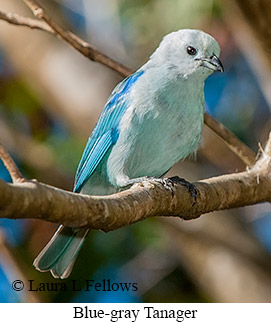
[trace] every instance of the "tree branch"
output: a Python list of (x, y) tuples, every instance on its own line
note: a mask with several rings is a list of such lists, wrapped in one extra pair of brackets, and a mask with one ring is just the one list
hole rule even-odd
[(98, 230), (109, 231), (117, 229), (153, 216), (176, 216), (188, 220), (194, 219), (205, 213), (264, 202), (271, 202), (270, 156), (268, 152), (269, 147), (252, 169), (248, 171), (216, 177), (195, 183), (194, 184), (198, 192), (196, 204), (193, 206), (193, 198), (185, 186), (176, 183), (173, 188), (173, 194), (161, 184), (151, 181), (146, 181), (136, 185), (125, 191), (109, 196), (90, 196), (68, 192), (34, 181), (12, 184), (6, 183), (0, 180), (0, 217), (16, 219), (33, 218), (59, 223), (73, 227), (85, 227)]
[(54, 34), (52, 35), (57, 35), (54, 31), (47, 23), (42, 21), (38, 19), (33, 19), (29, 17), (24, 17), (24, 16), (13, 13), (6, 13), (0, 10), (0, 19), (8, 22), (11, 24), (15, 25), (28, 27), (32, 29), (36, 29), (45, 31)]
[[(22, 281), (27, 281), (27, 278), (19, 265), (16, 260), (16, 258), (12, 250), (9, 246), (6, 241), (4, 231), (3, 232), (0, 228), (0, 262), (1, 268), (9, 281), (10, 285), (15, 279), (19, 279)], [(24, 303), (25, 302), (39, 303), (42, 301), (37, 293), (32, 293), (26, 289), (24, 292), (19, 294), (20, 300), (20, 302)]]
[(21, 173), (17, 167), (15, 163), (11, 157), (7, 152), (4, 147), (0, 144), (0, 158), (3, 162), (10, 175), (12, 179), (13, 183), (22, 182), (23, 182), (26, 180)]
[(45, 11), (36, 1), (32, 0), (23, 0), (24, 2), (31, 10), (36, 17), (45, 21), (55, 32), (58, 35), (62, 38), (68, 43), (82, 54), (93, 61), (101, 63), (107, 66), (116, 71), (120, 74), (126, 76), (130, 75), (133, 71), (133, 70), (116, 61), (102, 53), (88, 43), (83, 40), (71, 32), (65, 30), (61, 27), (49, 17)]
[(241, 141), (231, 132), (221, 123), (220, 123), (206, 113), (204, 115), (204, 123), (220, 137), (223, 141), (248, 167), (252, 167), (255, 163), (256, 159), (256, 156), (254, 152), (247, 146)]
[[(63, 39), (83, 55), (93, 61), (98, 62), (112, 69), (125, 77), (134, 72), (132, 69), (116, 61), (99, 51), (91, 45), (80, 38), (71, 32), (65, 30), (52, 20), (41, 6), (35, 0), (23, 0), (26, 5), (30, 8), (33, 13), (38, 19), (33, 19), (15, 14), (0, 12), (0, 19), (4, 20), (12, 24), (43, 30)], [(221, 124), (206, 113), (205, 114), (205, 124), (216, 133), (245, 164), (250, 167), (255, 163), (256, 155), (251, 150), (232, 133)], [(39, 19), (45, 20), (43, 22), (39, 20)]]

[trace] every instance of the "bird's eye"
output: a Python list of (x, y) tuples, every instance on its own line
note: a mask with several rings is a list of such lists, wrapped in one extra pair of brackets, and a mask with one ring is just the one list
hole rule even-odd
[(188, 46), (187, 49), (187, 53), (192, 56), (196, 55), (197, 51), (194, 47), (190, 46)]

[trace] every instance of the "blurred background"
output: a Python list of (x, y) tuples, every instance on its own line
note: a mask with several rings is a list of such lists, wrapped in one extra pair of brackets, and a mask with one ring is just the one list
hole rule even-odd
[[(138, 287), (137, 292), (29, 291), (14, 292), (11, 287), (12, 280), (20, 279), (27, 283), (30, 279), (35, 280), (35, 285), (46, 282), (62, 282), (52, 278), (49, 274), (36, 272), (32, 265), (33, 260), (54, 232), (57, 226), (48, 222), (29, 220), (0, 220), (0, 302), (271, 302), (271, 213), (270, 204), (261, 205), (212, 213), (193, 221), (185, 222), (178, 219), (150, 219), (110, 233), (92, 232), (83, 247), (67, 284), (73, 280), (82, 281), (92, 279), (98, 282), (108, 278), (112, 282), (136, 282)], [(164, 35), (181, 28), (198, 28), (213, 35), (221, 45), (225, 74), (213, 74), (206, 82), (206, 110), (218, 120), (224, 124), (257, 153), (259, 141), (263, 146), (271, 128), (270, 115), (271, 98), (270, 93), (271, 79), (270, 75), (271, 37), (269, 25), (271, 20), (271, 5), (269, 0), (220, 0), (52, 0), (40, 2), (60, 25), (71, 30), (111, 57), (136, 69), (144, 63), (157, 46)], [(112, 89), (123, 78), (100, 64), (89, 61), (63, 42), (44, 32), (10, 25), (0, 20), (0, 140), (11, 154), (25, 176), (68, 190), (72, 190), (74, 174), (85, 144)], [(197, 159), (189, 159), (175, 166), (168, 175), (178, 175), (190, 181), (194, 181), (221, 174), (244, 170), (245, 166), (224, 144), (215, 134), (205, 128)], [(20, 0), (0, 0), (0, 10), (28, 15), (32, 15)], [(4, 167), (0, 163), (0, 177), (7, 182), (11, 179)]]

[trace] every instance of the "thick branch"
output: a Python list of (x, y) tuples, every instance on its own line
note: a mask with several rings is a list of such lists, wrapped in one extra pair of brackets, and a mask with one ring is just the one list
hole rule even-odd
[[(134, 72), (132, 69), (116, 61), (99, 51), (91, 45), (80, 38), (71, 32), (65, 30), (52, 20), (41, 6), (35, 0), (23, 0), (37, 18), (44, 20), (44, 23), (39, 20), (21, 16), (19, 15), (9, 13), (7, 14), (0, 11), (0, 19), (16, 25), (26, 26), (33, 28), (40, 29), (51, 33), (58, 37), (62, 38), (74, 48), (82, 54), (93, 61), (98, 62), (116, 71), (123, 76), (127, 76)], [(247, 166), (253, 165), (256, 157), (256, 155), (243, 143), (233, 134), (221, 124), (205, 113), (205, 124), (214, 131)]]
[(194, 219), (205, 213), (209, 212), (271, 201), (271, 187), (270, 178), (265, 174), (260, 173), (253, 169), (247, 172), (226, 175), (195, 183), (198, 193), (197, 202), (193, 206), (193, 199), (185, 186), (179, 185), (173, 186), (174, 194), (156, 182), (144, 182), (133, 187), (128, 190), (110, 196), (94, 197), (68, 192), (40, 183), (32, 181), (11, 185), (0, 180), (0, 217), (11, 218), (32, 218), (45, 220), (75, 227), (83, 226), (99, 230), (108, 231), (117, 229), (153, 216), (178, 216), (186, 220)]
[[(177, 216), (187, 220), (194, 219), (205, 213), (209, 212), (271, 201), (271, 134), (261, 157), (251, 169), (245, 172), (220, 176), (195, 183), (198, 194), (196, 204), (193, 197), (186, 187), (180, 184), (173, 186), (171, 190), (156, 181), (148, 181), (135, 185), (128, 190), (108, 196), (90, 196), (77, 194), (62, 190), (34, 181), (25, 180), (11, 185), (0, 180), (0, 218), (24, 219), (29, 218), (41, 219), (62, 224), (73, 227), (86, 227), (99, 230), (108, 231), (114, 230), (153, 216)], [(23, 178), (12, 159), (1, 145), (0, 155), (9, 171), (15, 173), (15, 178)]]

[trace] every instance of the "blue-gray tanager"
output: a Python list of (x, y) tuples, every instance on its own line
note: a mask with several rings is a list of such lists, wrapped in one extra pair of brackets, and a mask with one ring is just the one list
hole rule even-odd
[[(149, 177), (161, 178), (176, 162), (185, 158), (197, 148), (201, 136), (204, 114), (204, 80), (214, 71), (223, 71), (223, 67), (219, 59), (220, 48), (215, 39), (202, 31), (185, 29), (170, 33), (164, 37), (159, 46), (151, 56), (147, 63), (116, 86), (108, 100), (98, 121), (87, 143), (75, 176), (74, 192), (95, 195), (105, 195), (115, 193)], [(41, 271), (50, 271), (55, 278), (65, 278), (69, 276), (77, 255), (88, 232), (86, 228), (77, 229), (60, 226), (56, 233), (34, 261), (35, 268)]]

